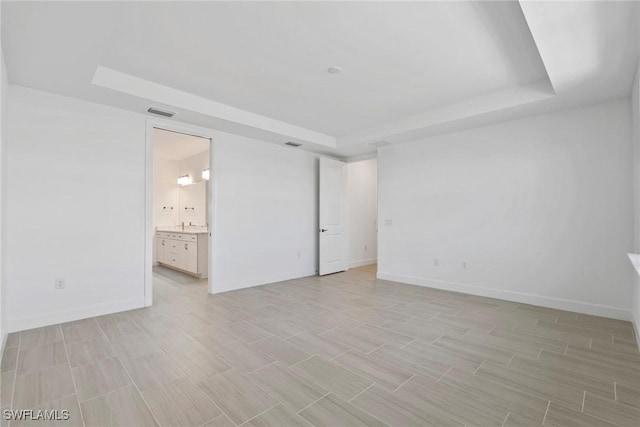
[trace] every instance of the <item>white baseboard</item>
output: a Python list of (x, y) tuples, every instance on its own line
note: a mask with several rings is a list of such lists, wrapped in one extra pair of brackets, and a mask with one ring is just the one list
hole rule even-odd
[(348, 267), (349, 269), (354, 268), (375, 264), (377, 263), (377, 258), (370, 258), (372, 259), (368, 259), (356, 261), (350, 261)]
[(576, 312), (580, 313), (628, 321), (632, 321), (632, 314), (630, 310), (609, 306), (573, 300), (524, 293), (491, 288), (487, 288), (467, 284), (430, 279), (406, 276), (382, 272), (378, 272), (376, 276), (380, 279), (445, 290), (452, 291), (528, 304)]
[(15, 332), (77, 320), (140, 308), (145, 306), (143, 297), (123, 301), (108, 303), (97, 304), (70, 310), (49, 313), (42, 315), (30, 317), (7, 319), (8, 327), (8, 332)]

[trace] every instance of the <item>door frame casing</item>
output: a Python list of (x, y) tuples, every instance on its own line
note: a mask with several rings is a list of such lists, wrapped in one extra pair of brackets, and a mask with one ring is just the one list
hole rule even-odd
[(145, 130), (145, 216), (144, 293), (145, 308), (153, 305), (153, 238), (154, 234), (153, 223), (153, 130), (156, 128), (210, 139), (209, 150), (209, 164), (210, 176), (208, 188), (208, 256), (208, 293), (213, 293), (212, 264), (213, 253), (212, 242), (212, 231), (215, 227), (216, 188), (216, 171), (213, 164), (215, 144), (214, 131), (210, 129), (171, 120), (152, 117), (146, 117)]

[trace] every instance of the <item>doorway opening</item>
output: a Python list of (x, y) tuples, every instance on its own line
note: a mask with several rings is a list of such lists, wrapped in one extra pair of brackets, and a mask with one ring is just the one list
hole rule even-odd
[(318, 205), (319, 241), (319, 264), (318, 275), (325, 275), (366, 266), (368, 270), (377, 270), (378, 213), (377, 186), (377, 158), (348, 163), (332, 159), (320, 158), (319, 173), (319, 200)]
[(347, 163), (347, 197), (349, 232), (349, 268), (366, 267), (377, 272), (378, 252), (378, 177), (377, 158)]
[(211, 164), (212, 156), (212, 137), (182, 126), (148, 123), (147, 134), (147, 221), (145, 284), (145, 306), (153, 305), (154, 284), (156, 288), (156, 296), (161, 298), (163, 292), (170, 293), (178, 288), (195, 296), (211, 292), (211, 241), (213, 192)]

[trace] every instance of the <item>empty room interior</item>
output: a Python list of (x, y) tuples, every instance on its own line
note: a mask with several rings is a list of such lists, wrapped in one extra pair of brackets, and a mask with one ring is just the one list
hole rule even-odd
[(640, 427), (640, 1), (444, 1), (440, 2), (8, 1), (0, 1), (1, 48), (0, 127), (0, 427), (35, 426), (248, 426), (470, 426)]

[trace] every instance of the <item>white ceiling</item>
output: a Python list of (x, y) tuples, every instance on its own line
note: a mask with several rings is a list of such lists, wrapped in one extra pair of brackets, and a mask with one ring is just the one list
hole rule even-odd
[[(638, 59), (638, 5), (634, 2), (190, 2), (2, 2), (2, 41), (10, 82), (144, 113), (150, 104), (178, 111), (177, 120), (242, 134), (281, 144), (290, 139), (304, 144), (302, 148), (341, 156), (353, 156), (375, 151), (371, 143), (382, 140), (396, 143), (468, 127), (629, 94)], [(325, 71), (333, 64), (345, 70), (334, 76)]]
[(169, 160), (182, 160), (208, 150), (210, 143), (209, 139), (161, 129), (155, 128), (153, 134), (153, 150), (156, 157)]
[[(323, 133), (339, 136), (382, 122), (394, 120), (475, 96), (546, 78), (545, 70), (518, 4), (509, 2), (479, 3), (372, 3), (364, 6), (358, 3), (335, 4), (330, 7), (321, 3), (259, 3), (233, 2), (190, 4), (167, 3), (133, 3), (125, 5), (125, 16), (102, 58), (101, 65), (148, 80)], [(335, 64), (345, 70), (339, 75), (327, 74), (327, 68)], [(141, 28), (140, 22), (152, 24)]]

